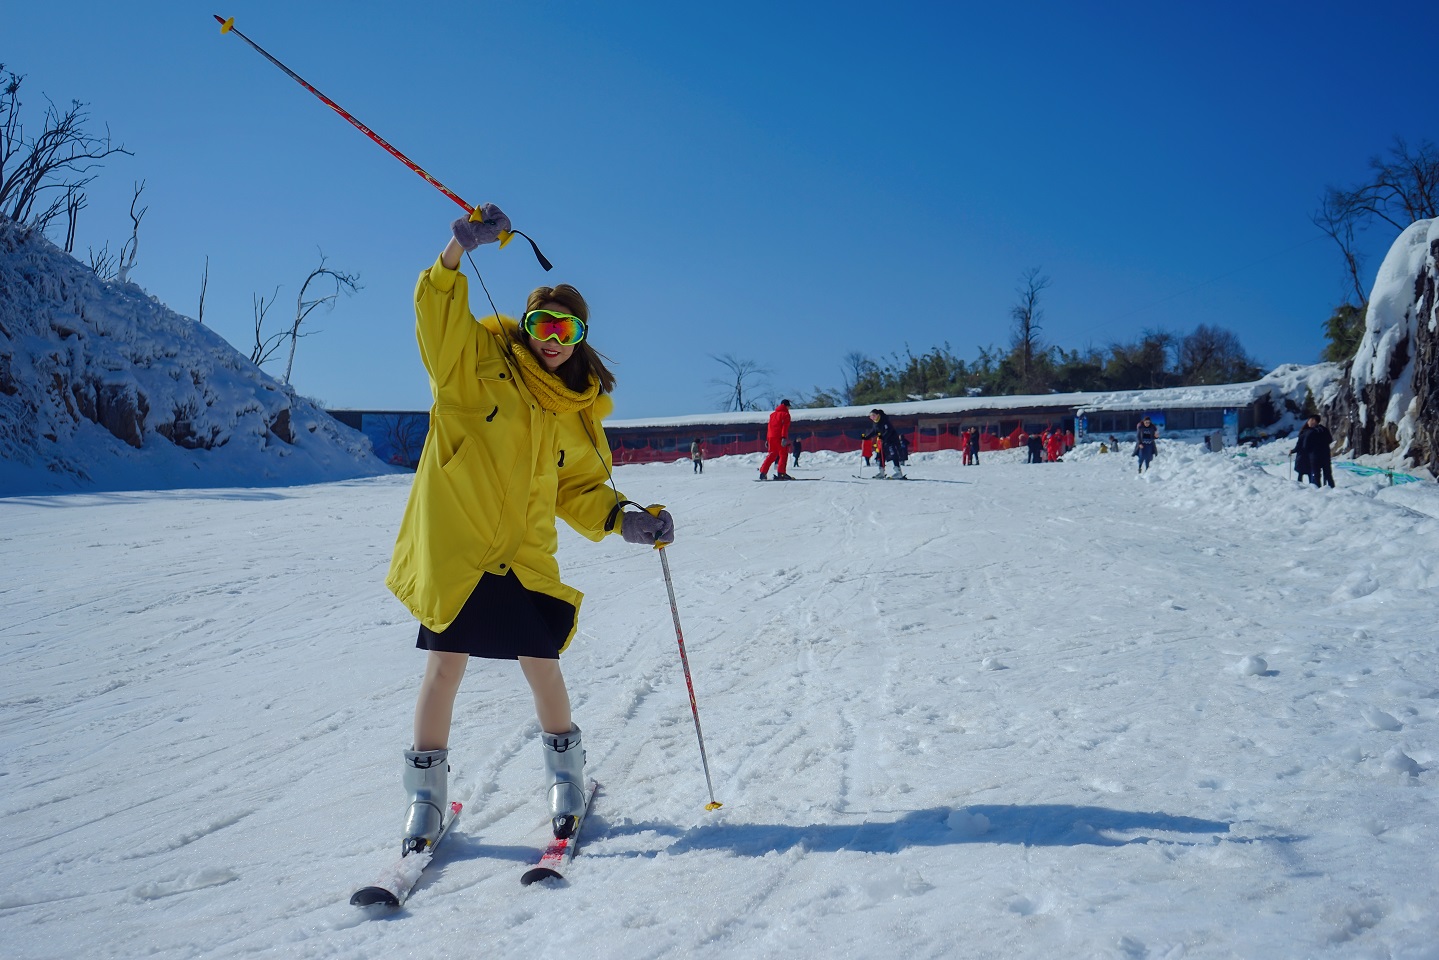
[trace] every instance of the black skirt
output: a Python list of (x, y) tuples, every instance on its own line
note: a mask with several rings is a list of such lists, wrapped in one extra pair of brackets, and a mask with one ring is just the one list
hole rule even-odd
[(487, 573), (482, 576), (456, 618), (443, 632), (434, 632), (421, 624), (416, 645), (418, 649), (465, 654), (488, 659), (514, 660), (521, 656), (556, 660), (575, 626), (576, 609), (567, 602), (526, 588), (511, 570), (502, 577)]

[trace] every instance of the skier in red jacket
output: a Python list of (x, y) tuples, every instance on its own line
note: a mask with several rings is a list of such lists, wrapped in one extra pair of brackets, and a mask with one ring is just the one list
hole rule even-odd
[(786, 472), (788, 457), (788, 437), (791, 421), (789, 400), (783, 398), (771, 414), (768, 423), (767, 437), (768, 453), (760, 468), (760, 480), (767, 480), (769, 467), (774, 463), (777, 467), (776, 480), (788, 480), (792, 479)]

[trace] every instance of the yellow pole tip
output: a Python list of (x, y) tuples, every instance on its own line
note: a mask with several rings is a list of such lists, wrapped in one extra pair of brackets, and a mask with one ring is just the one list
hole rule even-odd
[(722, 807), (724, 805), (720, 802), (716, 801), (713, 801), (705, 806), (706, 811), (711, 811), (716, 810)]
[(233, 28), (235, 20), (234, 16), (224, 20), (221, 26), (221, 30), (222, 34), (228, 33)]
[(502, 250), (514, 238), (515, 234), (511, 231), (501, 231), (498, 235), (499, 245)]

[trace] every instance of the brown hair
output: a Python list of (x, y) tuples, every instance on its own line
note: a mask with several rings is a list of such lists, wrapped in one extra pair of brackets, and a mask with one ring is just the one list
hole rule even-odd
[[(604, 358), (591, 344), (587, 329), (586, 339), (577, 345), (570, 357), (555, 372), (568, 389), (579, 393), (587, 390), (592, 379), (598, 380), (601, 394), (612, 392), (616, 379), (604, 363)], [(588, 328), (589, 316), (587, 303), (576, 288), (568, 284), (560, 284), (553, 287), (543, 286), (534, 289), (528, 296), (525, 313), (541, 308), (547, 302), (559, 303), (569, 313), (583, 320)], [(521, 324), (519, 335), (522, 343), (528, 348), (531, 340)]]

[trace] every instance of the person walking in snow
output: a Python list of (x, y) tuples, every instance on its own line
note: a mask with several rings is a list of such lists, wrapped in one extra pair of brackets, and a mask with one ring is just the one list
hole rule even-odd
[(793, 457), (793, 465), (798, 466), (800, 461), (800, 457), (802, 452), (802, 439), (798, 438), (795, 438), (792, 443)]
[(1332, 433), (1321, 423), (1317, 414), (1309, 416), (1296, 441), (1296, 468), (1303, 464), (1301, 475), (1306, 472), (1313, 486), (1320, 487), (1326, 485), (1331, 488), (1335, 486), (1332, 470), (1331, 446), (1333, 442)]
[(419, 621), (417, 648), (428, 653), (416, 704), (412, 746), (403, 752), (403, 783), (408, 795), (403, 831), (404, 853), (428, 851), (438, 836), (446, 809), (452, 710), (470, 658), (516, 661), (533, 694), (546, 779), (545, 792), (556, 836), (568, 835), (584, 812), (584, 752), (558, 659), (575, 635), (582, 594), (562, 581), (557, 558), (557, 518), (595, 542), (614, 532), (633, 544), (656, 545), (674, 541), (674, 523), (667, 510), (623, 510), (635, 505), (611, 485), (611, 452), (601, 422), (611, 411), (614, 378), (588, 340), (589, 309), (579, 291), (566, 284), (533, 290), (520, 321), (493, 314), (477, 322), (469, 309), (467, 279), (459, 270), (463, 253), (497, 240), (510, 228), (508, 218), (491, 203), (479, 208), (484, 220), (462, 218), (451, 224), (452, 238), (435, 263), (420, 274), (415, 293), (416, 337), (434, 397), (430, 425), (388, 570), (386, 585)]
[(907, 451), (903, 439), (882, 410), (876, 407), (870, 411), (871, 428), (861, 436), (874, 439), (877, 449), (883, 453), (879, 461), (879, 471), (873, 478), (886, 480), (885, 465), (886, 460), (891, 466), (893, 479), (905, 479), (901, 465), (907, 460)]
[(702, 474), (703, 470), (703, 452), (701, 442), (699, 438), (695, 438), (692, 442), (690, 450), (690, 456), (693, 463), (693, 472), (697, 474)]
[(1028, 455), (1027, 463), (1043, 463), (1043, 443), (1044, 439), (1042, 434), (1034, 433), (1026, 436), (1026, 443)]
[(789, 441), (788, 437), (791, 421), (789, 399), (782, 399), (770, 416), (767, 428), (767, 455), (760, 468), (760, 480), (769, 480), (768, 471), (771, 465), (777, 465), (776, 480), (792, 480), (787, 473), (788, 445)]
[(1148, 469), (1157, 451), (1158, 428), (1154, 424), (1149, 416), (1145, 416), (1136, 428), (1136, 441), (1135, 454), (1138, 458), (1138, 472), (1141, 473)]

